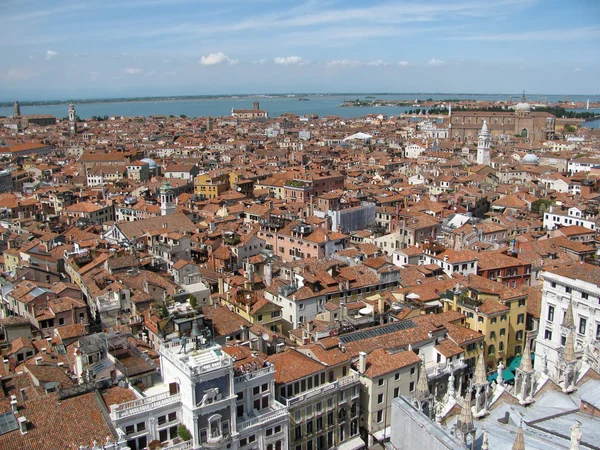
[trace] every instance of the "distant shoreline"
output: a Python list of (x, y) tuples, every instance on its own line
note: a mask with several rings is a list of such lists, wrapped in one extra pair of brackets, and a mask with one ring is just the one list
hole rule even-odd
[[(210, 95), (168, 96), (160, 96), (152, 97), (148, 96), (136, 97), (106, 98), (88, 98), (57, 100), (41, 100), (19, 101), (20, 106), (49, 106), (62, 105), (71, 103), (80, 104), (115, 103), (172, 101), (201, 100), (240, 99), (283, 98), (318, 97), (359, 96), (369, 96), (371, 97), (379, 95), (417, 96), (446, 95), (450, 96), (455, 95), (477, 97), (502, 96), (518, 98), (519, 94), (497, 93), (493, 94), (477, 93), (429, 93), (425, 92), (403, 93), (391, 93), (393, 92), (373, 93), (368, 92), (360, 93), (345, 93), (305, 93), (283, 94), (232, 94)], [(563, 96), (567, 97), (570, 95), (556, 94), (530, 94), (534, 97), (547, 96)], [(12, 107), (14, 102), (12, 101), (1, 101), (0, 107)], [(581, 94), (576, 97), (586, 97), (586, 94)], [(589, 97), (595, 97), (598, 95), (589, 95)]]

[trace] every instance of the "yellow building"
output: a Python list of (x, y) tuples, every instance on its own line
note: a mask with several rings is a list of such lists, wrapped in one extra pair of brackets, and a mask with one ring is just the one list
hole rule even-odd
[(8, 272), (13, 271), (19, 266), (21, 261), (20, 252), (18, 249), (8, 249), (4, 251), (4, 271)]
[(522, 354), (525, 344), (526, 319), (527, 307), (527, 294), (498, 282), (486, 279), (476, 275), (469, 275), (460, 283), (460, 288), (448, 293), (445, 305), (445, 310), (453, 310), (465, 314), (466, 318), (464, 325), (468, 328), (478, 331), (484, 335), (484, 353), (487, 371), (494, 369), (501, 359), (505, 364), (507, 360)]
[(227, 174), (220, 175), (200, 174), (194, 178), (194, 188), (195, 194), (202, 195), (209, 199), (217, 198), (219, 196), (230, 188), (229, 182), (230, 178)]
[(282, 307), (264, 298), (265, 297), (247, 289), (233, 288), (226, 293), (221, 295), (221, 303), (227, 306), (234, 312), (254, 325), (258, 324), (271, 331), (280, 334), (283, 332), (282, 313)]

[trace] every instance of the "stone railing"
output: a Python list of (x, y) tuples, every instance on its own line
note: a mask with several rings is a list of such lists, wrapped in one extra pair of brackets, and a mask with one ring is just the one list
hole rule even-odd
[(193, 440), (188, 440), (190, 441), (187, 441), (172, 445), (167, 447), (163, 447), (162, 450), (188, 450), (193, 448)]
[(170, 395), (169, 391), (164, 393), (116, 405), (112, 405), (110, 414), (112, 419), (115, 420), (152, 410), (168, 405), (176, 403), (181, 401), (181, 394)]
[(288, 407), (305, 402), (316, 397), (320, 397), (331, 392), (336, 392), (343, 388), (347, 387), (353, 384), (358, 383), (359, 379), (358, 374), (352, 373), (352, 374), (330, 383), (325, 384), (286, 400), (286, 404)]

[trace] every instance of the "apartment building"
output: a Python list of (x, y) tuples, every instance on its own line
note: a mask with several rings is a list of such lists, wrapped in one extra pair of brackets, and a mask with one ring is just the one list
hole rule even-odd
[(543, 281), (541, 310), (539, 328), (535, 343), (535, 369), (539, 371), (547, 370), (548, 375), (559, 384), (564, 378), (565, 371), (564, 360), (565, 346), (570, 333), (574, 344), (576, 358), (583, 358), (593, 367), (599, 368), (597, 354), (592, 350), (600, 340), (600, 311), (598, 307), (600, 300), (600, 267), (582, 263), (569, 266), (565, 265), (546, 269), (540, 273)]
[(465, 314), (465, 326), (484, 335), (484, 353), (486, 366), (489, 370), (496, 367), (501, 359), (505, 363), (509, 359), (522, 354), (525, 343), (527, 304), (527, 292), (475, 275), (470, 275), (458, 283), (458, 287), (451, 291), (446, 292), (445, 311), (450, 310)]
[(294, 450), (344, 449), (357, 450), (364, 447), (364, 442), (360, 436), (359, 418), (360, 406), (360, 384), (358, 375), (352, 371), (348, 360), (328, 365), (315, 360), (297, 350), (289, 349), (282, 352), (269, 356), (268, 361), (276, 368), (275, 385), (277, 399), (289, 409), (290, 425), (289, 449)]

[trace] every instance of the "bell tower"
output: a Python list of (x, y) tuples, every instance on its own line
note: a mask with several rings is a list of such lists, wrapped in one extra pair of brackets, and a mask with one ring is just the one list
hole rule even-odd
[(18, 101), (16, 101), (15, 100), (14, 105), (13, 117), (16, 118), (21, 116), (20, 105)]
[(160, 189), (160, 195), (161, 203), (160, 208), (162, 216), (173, 214), (175, 211), (175, 204), (174, 200), (175, 196), (174, 191), (170, 183), (167, 181)]
[(71, 136), (75, 136), (77, 133), (76, 113), (75, 112), (74, 105), (71, 103), (69, 106), (68, 116), (69, 124), (69, 131)]
[(491, 165), (490, 148), (490, 133), (486, 121), (484, 120), (478, 139), (477, 156), (477, 163), (483, 165)]

